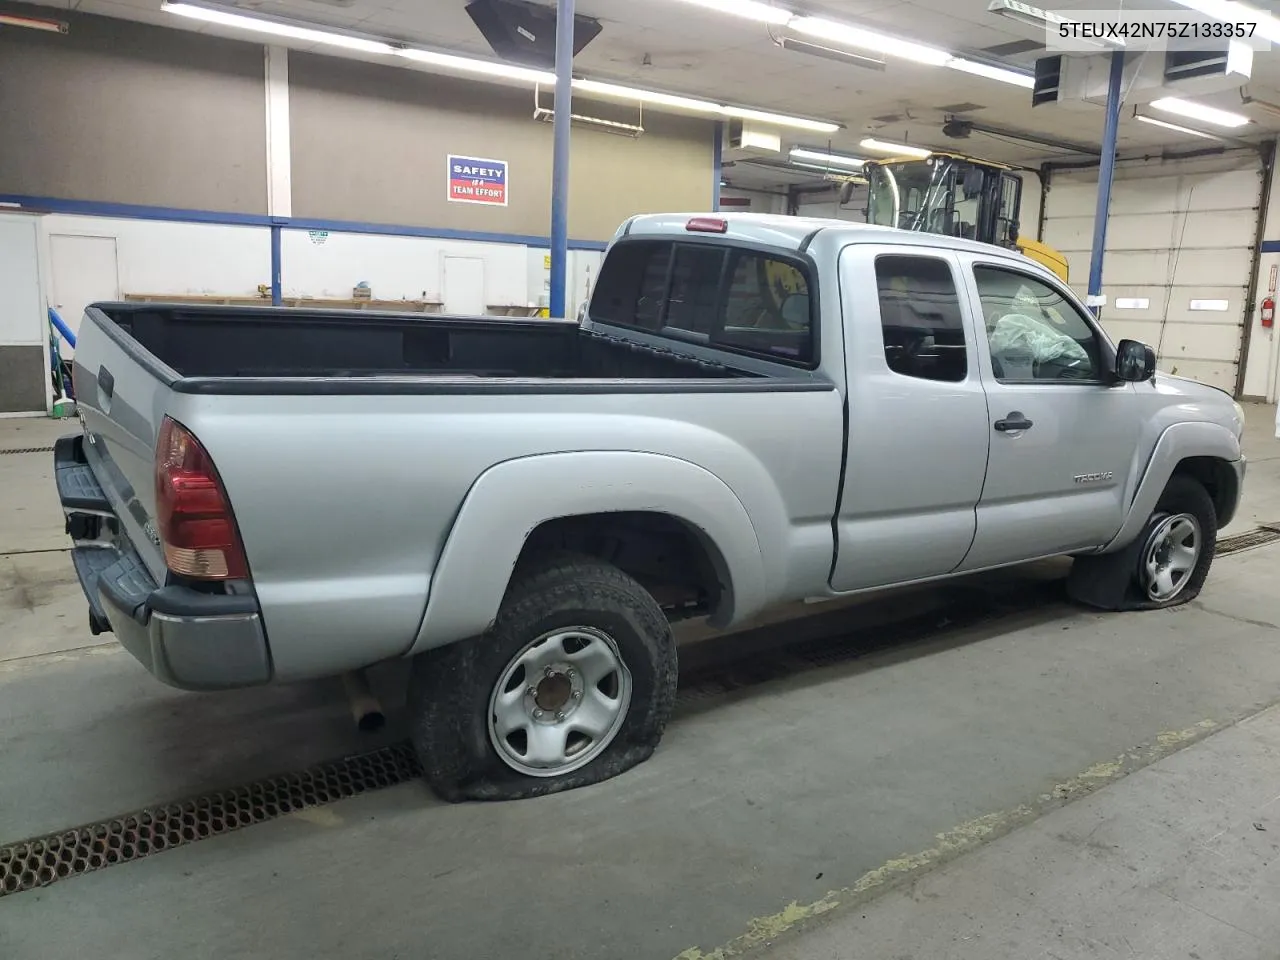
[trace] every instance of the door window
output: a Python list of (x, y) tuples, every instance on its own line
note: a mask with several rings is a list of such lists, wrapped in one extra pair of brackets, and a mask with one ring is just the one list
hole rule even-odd
[(974, 265), (974, 272), (984, 316), (994, 376), (1000, 382), (1099, 382), (1102, 378), (1101, 350), (1098, 336), (1092, 325), (1066, 296), (1044, 281), (1018, 271), (985, 265)]
[(876, 258), (876, 271), (886, 363), (893, 372), (905, 376), (949, 382), (963, 381), (967, 375), (967, 348), (961, 308), (951, 268), (947, 261), (934, 257), (911, 255), (883, 255)]

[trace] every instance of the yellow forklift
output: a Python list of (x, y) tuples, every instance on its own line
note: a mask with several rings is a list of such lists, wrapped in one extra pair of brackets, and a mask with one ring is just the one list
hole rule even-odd
[[(970, 239), (1016, 250), (1047, 267), (1065, 282), (1069, 280), (1068, 261), (1059, 251), (1020, 234), (1020, 210), (1023, 182), (1015, 167), (956, 154), (935, 152), (926, 157), (902, 157), (866, 162), (861, 171), (868, 188), (867, 223)], [(841, 202), (847, 204), (854, 184), (846, 182), (841, 192)]]

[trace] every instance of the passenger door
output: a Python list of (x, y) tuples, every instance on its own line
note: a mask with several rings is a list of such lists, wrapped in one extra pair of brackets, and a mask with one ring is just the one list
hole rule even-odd
[(973, 307), (981, 310), (982, 368), (990, 417), (990, 456), (977, 516), (977, 535), (962, 568), (968, 570), (1044, 557), (1102, 545), (1119, 532), (1124, 516), (1124, 492), (1133, 464), (1139, 429), (1132, 384), (1118, 383), (1108, 374), (1114, 365), (1114, 351), (1089, 314), (1058, 284), (1004, 262), (973, 260), (966, 273)]
[(847, 440), (845, 473), (837, 518), (837, 555), (831, 582), (833, 590), (843, 592), (947, 575), (961, 563), (972, 543), (990, 442), (986, 400), (980, 376), (973, 319), (966, 316), (959, 260), (951, 254), (909, 246), (850, 245), (840, 255), (840, 275), (847, 376)]

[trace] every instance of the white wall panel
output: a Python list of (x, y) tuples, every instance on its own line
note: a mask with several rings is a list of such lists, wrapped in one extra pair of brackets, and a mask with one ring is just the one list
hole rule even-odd
[[(1197, 378), (1229, 390), (1234, 390), (1253, 256), (1261, 181), (1259, 159), (1251, 152), (1200, 160), (1121, 164), (1113, 185), (1103, 278), (1108, 304), (1102, 311), (1103, 323), (1113, 337), (1142, 339), (1157, 348), (1160, 369)], [(1097, 188), (1096, 170), (1055, 172), (1047, 198), (1044, 241), (1065, 253), (1071, 265), (1072, 286), (1082, 295), (1086, 292)], [(1225, 313), (1190, 309), (1192, 300), (1225, 300), (1229, 305)], [(1117, 298), (1141, 298), (1151, 301), (1144, 310), (1118, 310), (1114, 305)]]

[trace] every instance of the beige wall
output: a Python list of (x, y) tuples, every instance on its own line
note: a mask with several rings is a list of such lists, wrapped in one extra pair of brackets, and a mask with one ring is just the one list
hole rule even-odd
[[(293, 212), (296, 217), (371, 221), (545, 237), (549, 233), (552, 154), (552, 125), (533, 120), (533, 92), (377, 65), (295, 53), (290, 58), (290, 94)], [(572, 133), (569, 233), (574, 239), (607, 240), (631, 214), (678, 209), (707, 209), (712, 201), (712, 123), (707, 120), (646, 114), (644, 135), (634, 139), (575, 126)], [(449, 202), (446, 198), (446, 156), (450, 153), (503, 160), (508, 162), (509, 202), (506, 208)], [(618, 117), (616, 108), (576, 100), (573, 112)]]
[(38, 7), (0, 5), (6, 12), (61, 18), (71, 23), (67, 36), (14, 28), (0, 28), (0, 193), (250, 213), (266, 213), (264, 57), (260, 45), (207, 38), (192, 33)]

